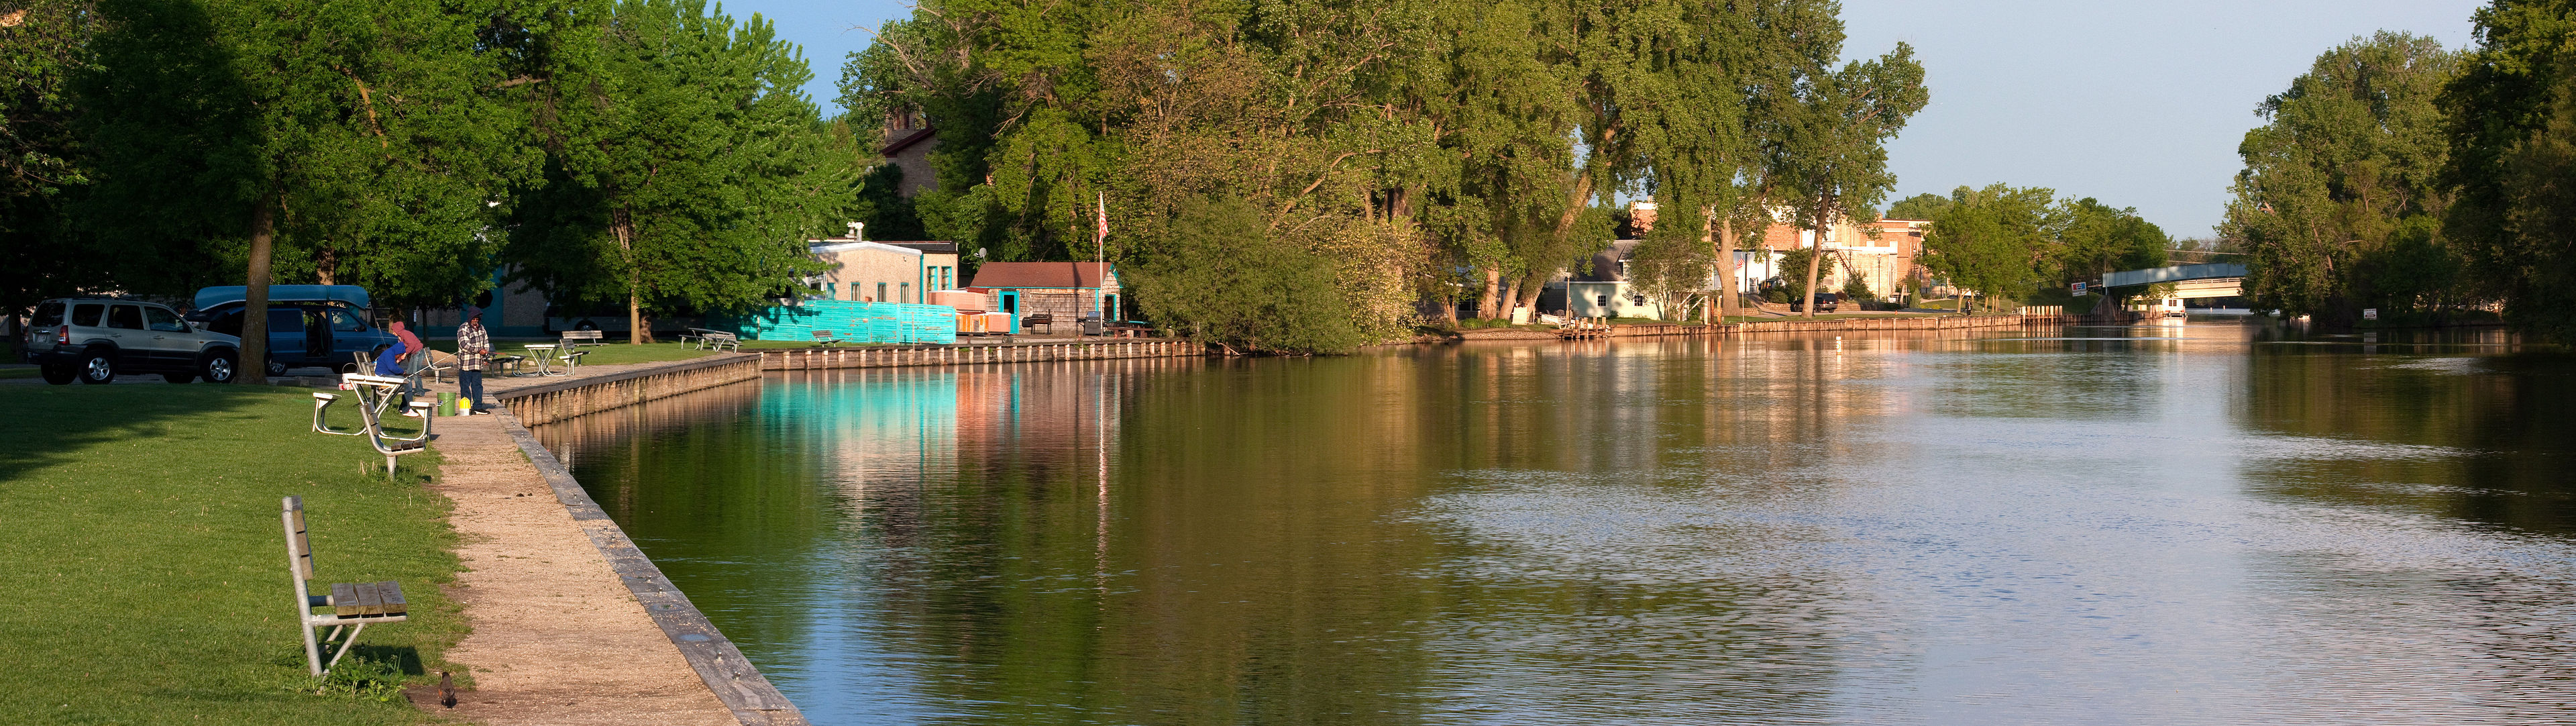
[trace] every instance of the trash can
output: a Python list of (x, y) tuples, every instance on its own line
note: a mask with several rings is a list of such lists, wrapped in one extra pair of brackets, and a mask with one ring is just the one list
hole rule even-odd
[(1088, 336), (1097, 336), (1105, 333), (1105, 326), (1100, 317), (1084, 317), (1081, 321), (1082, 334)]

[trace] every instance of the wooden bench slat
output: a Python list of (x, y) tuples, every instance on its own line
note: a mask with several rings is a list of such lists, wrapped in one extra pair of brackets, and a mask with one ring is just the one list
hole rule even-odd
[(383, 615), (383, 603), (374, 583), (353, 583), (358, 597), (359, 615), (364, 616)]
[(292, 528), (291, 545), (294, 554), (293, 562), (298, 576), (304, 579), (311, 579), (313, 575), (312, 553), (306, 528), (304, 513), (300, 505), (300, 498), (289, 498), (293, 501), (288, 510)]
[(392, 581), (376, 582), (376, 587), (380, 602), (382, 606), (381, 613), (388, 615), (398, 615), (407, 613), (407, 604), (397, 582)]
[(331, 585), (331, 603), (335, 615), (343, 617), (355, 617), (361, 613), (355, 585), (350, 583), (336, 583)]

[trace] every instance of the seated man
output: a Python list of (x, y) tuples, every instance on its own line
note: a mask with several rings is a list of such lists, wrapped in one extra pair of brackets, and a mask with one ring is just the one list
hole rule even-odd
[[(372, 373), (376, 376), (394, 378), (405, 377), (402, 360), (407, 351), (407, 346), (399, 339), (377, 352)], [(411, 394), (407, 384), (400, 390), (395, 405), (407, 416), (418, 416), (407, 407)]]

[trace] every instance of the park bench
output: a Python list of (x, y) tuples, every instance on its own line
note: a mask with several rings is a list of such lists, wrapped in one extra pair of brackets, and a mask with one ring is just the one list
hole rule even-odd
[[(311, 676), (324, 676), (350, 649), (366, 625), (407, 621), (407, 603), (398, 583), (391, 581), (329, 584), (327, 595), (314, 595), (308, 581), (314, 578), (313, 560), (300, 497), (283, 497), (283, 521), (298, 620)], [(339, 644), (326, 662), (321, 655), (335, 639)], [(317, 638), (316, 630), (328, 625), (330, 632)], [(316, 613), (315, 608), (327, 608), (328, 612)]]
[(409, 383), (409, 379), (346, 373), (343, 378), (345, 388), (357, 398), (360, 426), (354, 429), (333, 428), (326, 422), (326, 410), (341, 399), (342, 395), (316, 391), (312, 395), (315, 399), (312, 422), (312, 429), (318, 433), (364, 437), (373, 449), (385, 457), (388, 478), (392, 478), (397, 456), (425, 450), (426, 441), (431, 438), (431, 411), (436, 404), (425, 401), (411, 401), (407, 407), (420, 415), (421, 429), (415, 436), (406, 437), (393, 435), (385, 431), (382, 424), (384, 413), (398, 399), (400, 391)]
[(1023, 330), (1032, 330), (1038, 326), (1046, 326), (1051, 335), (1053, 318), (1051, 313), (1038, 313), (1023, 317), (1021, 326)]
[(605, 345), (603, 332), (595, 329), (578, 329), (565, 331), (560, 334), (560, 344), (568, 351), (579, 345), (589, 345), (596, 346)]
[(837, 336), (833, 331), (825, 330), (816, 330), (811, 333), (817, 345), (827, 346), (847, 342)]

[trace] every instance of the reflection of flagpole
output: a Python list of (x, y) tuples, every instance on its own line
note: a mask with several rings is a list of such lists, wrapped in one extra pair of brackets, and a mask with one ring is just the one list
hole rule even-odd
[(1096, 192), (1096, 209), (1097, 225), (1095, 241), (1096, 273), (1100, 274), (1093, 287), (1095, 312), (1101, 317), (1104, 325), (1108, 322), (1108, 311), (1101, 309), (1103, 290), (1105, 283), (1105, 244), (1105, 237), (1108, 230), (1105, 209), (1105, 192)]

